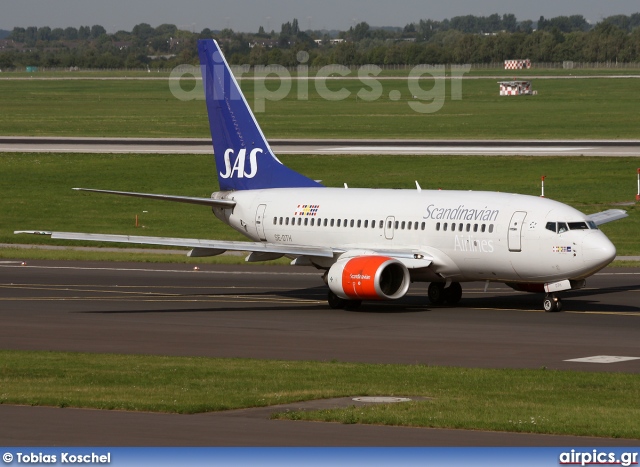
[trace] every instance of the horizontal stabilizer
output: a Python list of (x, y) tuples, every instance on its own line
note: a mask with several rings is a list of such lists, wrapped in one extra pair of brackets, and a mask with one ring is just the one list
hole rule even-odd
[(233, 208), (236, 204), (236, 202), (231, 200), (223, 200), (208, 198), (200, 198), (169, 195), (128, 192), (95, 189), (81, 188), (73, 188), (73, 190), (90, 192), (111, 194), (125, 196), (142, 198), (185, 203), (203, 205), (220, 208)]
[(592, 214), (587, 216), (588, 219), (592, 221), (597, 225), (600, 225), (628, 217), (626, 211), (619, 209), (612, 209)]

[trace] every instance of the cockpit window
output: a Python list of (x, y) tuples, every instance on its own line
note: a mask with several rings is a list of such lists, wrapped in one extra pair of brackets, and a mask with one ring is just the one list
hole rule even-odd
[(588, 230), (589, 228), (586, 222), (570, 222), (568, 223), (570, 230)]
[(547, 230), (561, 234), (570, 230), (581, 230), (598, 229), (597, 225), (592, 221), (582, 221), (578, 222), (547, 222), (545, 227)]

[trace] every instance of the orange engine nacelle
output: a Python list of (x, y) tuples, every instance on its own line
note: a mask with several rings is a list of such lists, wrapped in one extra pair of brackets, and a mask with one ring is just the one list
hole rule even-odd
[(329, 270), (327, 280), (330, 289), (339, 297), (345, 299), (372, 300), (385, 300), (402, 298), (407, 292), (410, 282), (410, 276), (407, 268), (399, 261), (393, 258), (382, 256), (359, 256), (338, 261)]

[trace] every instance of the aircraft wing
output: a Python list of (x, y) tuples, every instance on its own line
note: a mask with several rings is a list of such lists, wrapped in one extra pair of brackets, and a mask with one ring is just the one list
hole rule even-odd
[(379, 255), (391, 257), (401, 262), (408, 269), (419, 269), (428, 267), (434, 262), (434, 258), (430, 255), (424, 252), (416, 250), (396, 250), (398, 249), (386, 250), (378, 249), (374, 252)]
[[(342, 248), (334, 248), (317, 246), (255, 242), (231, 241), (161, 237), (135, 236), (111, 234), (41, 231), (15, 231), (14, 234), (48, 235), (53, 239), (137, 244), (191, 248), (188, 257), (206, 257), (219, 255), (227, 251), (239, 251), (252, 253), (246, 261), (263, 261), (275, 259), (285, 255), (332, 258), (347, 252)], [(400, 261), (409, 269), (417, 269), (429, 267), (435, 260), (429, 255), (416, 250), (373, 250), (368, 253), (392, 257)]]
[(600, 225), (617, 220), (628, 217), (626, 211), (619, 209), (611, 209), (602, 212), (591, 214), (586, 217), (597, 225)]
[(270, 243), (210, 240), (202, 239), (191, 239), (160, 237), (154, 237), (85, 233), (34, 231), (16, 231), (15, 234), (25, 234), (50, 235), (52, 239), (92, 241), (139, 244), (192, 248), (189, 257), (215, 256), (228, 251), (246, 251), (260, 254), (281, 255), (293, 255), (324, 257), (333, 258), (334, 252), (340, 253), (344, 250), (335, 250), (331, 248), (300, 245), (287, 245)]

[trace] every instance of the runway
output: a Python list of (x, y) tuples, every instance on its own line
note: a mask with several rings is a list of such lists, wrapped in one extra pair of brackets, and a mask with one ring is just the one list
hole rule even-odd
[[(364, 154), (444, 155), (513, 155), (558, 156), (640, 157), (640, 140), (453, 140), (299, 140), (271, 139), (270, 144), (275, 154), (302, 154), (325, 155)], [(179, 139), (123, 138), (16, 137), (0, 137), (0, 152), (90, 153), (142, 153), (165, 154), (213, 154), (210, 138)]]
[[(458, 307), (432, 307), (426, 301), (426, 285), (413, 283), (409, 296), (399, 301), (366, 304), (357, 312), (329, 309), (325, 302), (326, 288), (315, 270), (303, 267), (247, 266), (202, 266), (198, 272), (188, 265), (165, 265), (32, 261), (22, 267), (19, 262), (0, 262), (0, 346), (5, 349), (99, 352), (189, 356), (238, 357), (295, 360), (335, 360), (357, 362), (420, 364), (491, 368), (537, 368), (640, 373), (640, 354), (637, 329), (640, 324), (640, 269), (606, 269), (589, 280), (587, 289), (564, 294), (565, 313), (551, 314), (541, 313), (541, 297), (512, 291), (504, 286), (492, 285), (486, 293), (482, 284), (463, 284), (464, 296)], [(399, 445), (482, 446), (497, 445), (629, 445), (629, 441), (514, 434), (272, 421), (264, 411), (242, 411), (188, 416), (0, 406), (0, 437), (6, 445), (303, 445)], [(618, 357), (611, 363), (567, 361), (603, 355)]]

